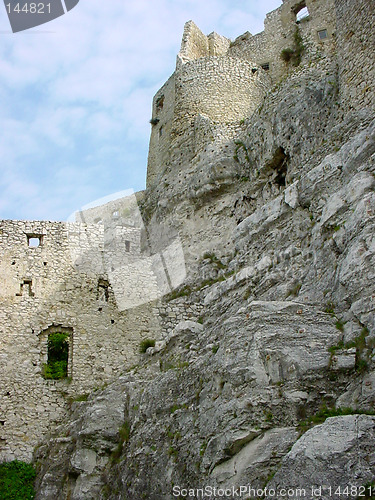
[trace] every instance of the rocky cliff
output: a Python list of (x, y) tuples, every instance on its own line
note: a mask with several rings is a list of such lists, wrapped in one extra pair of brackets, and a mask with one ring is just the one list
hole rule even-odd
[[(169, 163), (152, 186), (138, 196), (150, 237), (161, 222), (181, 235), (188, 273), (184, 286), (163, 299), (167, 314), (173, 317), (173, 306), (190, 307), (201, 315), (176, 324), (167, 337), (140, 355), (139, 363), (106, 387), (72, 403), (70, 418), (36, 450), (38, 499), (131, 499), (167, 500), (179, 497), (203, 497), (196, 488), (218, 488), (211, 498), (289, 497), (302, 498), (341, 498), (345, 487), (349, 487), (347, 498), (371, 497), (375, 474), (375, 314), (375, 137), (374, 102), (366, 92), (366, 106), (349, 96), (348, 83), (343, 84), (340, 45), (328, 53), (305, 56), (300, 66), (291, 68), (267, 94), (257, 110), (238, 124), (233, 138), (223, 143), (217, 131), (226, 124), (213, 124), (203, 115), (195, 119), (191, 130), (174, 141)], [(193, 153), (182, 154), (187, 142), (212, 126), (216, 133)]]

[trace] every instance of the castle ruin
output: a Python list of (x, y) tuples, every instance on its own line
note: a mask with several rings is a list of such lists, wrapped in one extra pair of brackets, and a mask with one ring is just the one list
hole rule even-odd
[[(0, 460), (30, 459), (34, 448), (55, 425), (64, 420), (70, 400), (102, 386), (119, 376), (138, 361), (140, 340), (150, 338), (162, 340), (172, 325), (182, 318), (196, 317), (196, 311), (187, 304), (177, 305), (174, 311), (163, 302), (163, 296), (182, 284), (191, 263), (200, 254), (199, 241), (194, 241), (191, 249), (187, 248), (186, 238), (179, 239), (178, 231), (149, 228), (144, 223), (137, 204), (143, 205), (145, 194), (138, 194), (77, 213), (76, 222), (22, 221), (0, 221), (1, 276), (0, 341), (0, 374), (2, 382), (0, 397)], [(186, 24), (174, 73), (154, 97), (151, 118), (152, 127), (147, 172), (147, 190), (152, 190), (162, 206), (167, 180), (178, 185), (188, 174), (183, 166), (199, 164), (200, 155), (216, 157), (212, 164), (217, 176), (233, 156), (244, 154), (236, 140), (243, 130), (245, 121), (259, 110), (264, 100), (285, 77), (300, 72), (313, 61), (336, 57), (343, 111), (348, 113), (372, 105), (374, 98), (375, 64), (372, 50), (358, 50), (359, 44), (370, 43), (372, 35), (368, 23), (364, 22), (366, 0), (284, 0), (282, 5), (266, 17), (264, 31), (254, 36), (247, 32), (232, 42), (214, 32), (206, 37), (192, 21)], [(55, 332), (65, 333), (68, 347), (67, 376), (56, 380), (44, 377), (43, 369), (48, 363), (48, 338)], [(223, 236), (209, 227), (205, 239), (214, 242)], [(289, 187), (284, 177), (276, 189)], [(164, 321), (165, 313), (171, 320), (167, 327)], [(277, 154), (287, 159), (284, 149)], [(291, 58), (298, 57), (295, 67)]]

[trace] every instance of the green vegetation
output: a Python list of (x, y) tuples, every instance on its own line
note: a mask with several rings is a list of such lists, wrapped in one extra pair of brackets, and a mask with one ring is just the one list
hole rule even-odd
[(216, 343), (212, 348), (212, 353), (215, 354), (216, 354), (217, 350), (218, 352), (219, 347), (218, 343), (217, 345)]
[(282, 50), (280, 56), (283, 61), (287, 63), (291, 62), (293, 66), (298, 67), (301, 62), (303, 53), (305, 49), (299, 29), (297, 27), (294, 34), (294, 48), (287, 48)]
[(145, 353), (149, 347), (154, 347), (155, 345), (155, 340), (153, 339), (145, 339), (140, 342), (139, 352), (141, 353)]
[(344, 330), (344, 323), (339, 319), (338, 318), (335, 324), (336, 328), (340, 331), (343, 332)]
[(325, 308), (325, 312), (333, 316), (335, 315), (334, 308), (334, 304), (330, 301), (328, 301)]
[(116, 462), (118, 461), (121, 455), (123, 450), (124, 444), (128, 442), (130, 437), (130, 425), (128, 421), (125, 421), (123, 425), (120, 427), (119, 432), (119, 442), (117, 446), (111, 455), (111, 461)]
[(248, 150), (245, 144), (241, 141), (235, 141), (236, 148), (235, 149), (235, 153), (233, 159), (238, 163), (239, 163), (239, 159), (238, 154), (241, 148), (242, 149), (243, 149), (246, 161), (249, 163), (250, 163), (250, 159)]
[[(175, 299), (180, 297), (187, 296), (196, 291), (199, 291), (205, 287), (210, 286), (218, 282), (224, 281), (235, 273), (234, 269), (214, 278), (210, 278), (202, 281), (197, 287), (193, 288), (188, 285), (184, 286), (181, 290), (175, 290), (166, 296), (166, 301), (168, 302)], [(220, 264), (225, 267), (227, 267), (222, 263)]]
[(61, 379), (67, 377), (69, 346), (67, 339), (69, 335), (68, 333), (57, 332), (49, 335), (48, 338), (48, 362), (43, 367), (43, 376), (47, 379)]
[(176, 404), (175, 404), (171, 407), (170, 412), (170, 414), (172, 414), (179, 409), (180, 409), (180, 406)]
[(301, 283), (297, 283), (288, 293), (287, 297), (292, 296), (298, 296), (300, 290), (302, 286), (302, 284)]
[(177, 298), (185, 296), (189, 296), (193, 291), (191, 287), (189, 285), (185, 285), (183, 288), (174, 290), (170, 293), (167, 295), (166, 300), (169, 301), (173, 300)]
[(266, 422), (272, 422), (274, 417), (271, 411), (269, 411), (265, 413), (265, 418)]
[(189, 366), (189, 362), (187, 361), (181, 361), (181, 359), (180, 358), (176, 359), (172, 358), (173, 359), (163, 360), (159, 360), (160, 371), (164, 372), (170, 370), (175, 370), (179, 371)]
[(178, 456), (178, 452), (176, 448), (175, 448), (171, 445), (168, 450), (168, 454), (171, 458), (172, 456), (176, 458)]
[(204, 441), (200, 447), (200, 456), (203, 456), (206, 450), (208, 443), (208, 441)]
[(305, 420), (299, 422), (298, 426), (301, 433), (305, 432), (313, 426), (319, 424), (323, 423), (326, 419), (330, 417), (350, 415), (357, 414), (362, 414), (375, 415), (375, 411), (366, 411), (358, 410), (350, 408), (330, 408), (326, 406), (322, 406), (322, 407), (316, 414), (311, 416)]
[(87, 400), (89, 396), (89, 395), (87, 392), (86, 394), (82, 394), (75, 397), (72, 401), (75, 402), (80, 402), (87, 401)]
[(224, 269), (227, 267), (219, 258), (218, 259), (214, 253), (210, 253), (206, 252), (203, 256), (203, 259), (209, 259), (214, 266), (218, 269)]
[[(364, 359), (364, 355), (365, 349), (373, 347), (371, 338), (369, 342), (366, 341), (366, 337), (369, 335), (369, 331), (367, 327), (363, 327), (360, 334), (355, 338), (351, 341), (344, 343), (343, 340), (340, 340), (337, 345), (330, 346), (328, 350), (333, 355), (339, 350), (345, 349), (356, 348), (356, 353), (355, 370), (358, 372), (362, 372), (366, 370), (368, 366), (368, 362), (367, 359)], [(339, 319), (336, 323), (336, 327), (340, 330), (341, 323)]]
[(337, 344), (329, 347), (328, 350), (331, 354), (335, 354), (336, 352), (336, 351), (344, 349), (350, 347), (347, 347), (347, 344), (344, 344), (343, 340), (340, 340)]
[(372, 481), (367, 483), (363, 486), (365, 487), (364, 495), (357, 496), (357, 499), (370, 500), (375, 500), (375, 481)]
[(291, 61), (292, 58), (294, 53), (293, 49), (289, 48), (288, 48), (281, 50), (281, 59), (285, 62), (287, 63)]
[(32, 465), (18, 460), (0, 464), (0, 496), (1, 500), (33, 500), (35, 495), (33, 486), (36, 474), (36, 473)]

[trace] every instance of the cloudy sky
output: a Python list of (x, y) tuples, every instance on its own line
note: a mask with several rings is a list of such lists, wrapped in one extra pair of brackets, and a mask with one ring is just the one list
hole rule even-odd
[(254, 34), (262, 30), (265, 14), (281, 5), (281, 0), (87, 0), (80, 0), (77, 6), (65, 15), (39, 27), (15, 34), (11, 32), (5, 8), (0, 9), (0, 218), (5, 219), (32, 219), (65, 220), (71, 213), (94, 200), (124, 189), (144, 190), (150, 125), (152, 96), (173, 71), (185, 21), (193, 19), (205, 34), (214, 31), (233, 39), (247, 30)]

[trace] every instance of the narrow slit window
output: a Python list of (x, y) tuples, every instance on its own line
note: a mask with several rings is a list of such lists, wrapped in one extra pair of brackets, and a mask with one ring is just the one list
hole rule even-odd
[(156, 101), (156, 106), (157, 110), (162, 110), (164, 105), (164, 95), (160, 96)]
[(130, 241), (126, 240), (125, 243), (125, 250), (126, 252), (130, 252)]
[(108, 302), (109, 300), (109, 284), (108, 280), (100, 279), (98, 283), (97, 296), (98, 301), (102, 303)]

